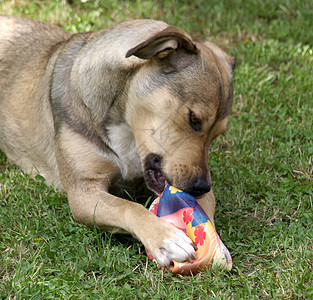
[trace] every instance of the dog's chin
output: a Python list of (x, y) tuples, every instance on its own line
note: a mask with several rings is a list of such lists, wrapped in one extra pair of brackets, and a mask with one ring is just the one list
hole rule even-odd
[(149, 169), (145, 171), (144, 178), (149, 189), (153, 191), (158, 196), (162, 194), (164, 190), (167, 183), (167, 181), (165, 177), (160, 170), (157, 170)]

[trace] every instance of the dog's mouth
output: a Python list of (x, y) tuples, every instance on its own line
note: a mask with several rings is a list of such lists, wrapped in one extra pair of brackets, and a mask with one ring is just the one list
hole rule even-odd
[(149, 189), (151, 190), (158, 195), (161, 195), (168, 181), (162, 171), (161, 166), (162, 159), (159, 155), (155, 154), (150, 154), (146, 157), (144, 167), (144, 178)]
[(161, 171), (157, 170), (151, 170), (151, 169), (146, 171), (146, 175), (147, 175), (145, 178), (147, 184), (150, 189), (158, 195), (158, 196), (162, 194), (167, 183), (167, 182)]

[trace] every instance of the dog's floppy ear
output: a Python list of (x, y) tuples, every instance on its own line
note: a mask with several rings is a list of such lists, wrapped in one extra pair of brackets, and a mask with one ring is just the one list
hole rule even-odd
[(229, 55), (225, 52), (219, 47), (213, 43), (208, 41), (207, 41), (203, 44), (206, 46), (214, 52), (215, 54), (216, 55), (226, 62), (227, 65), (231, 70), (233, 72), (235, 68), (236, 64), (236, 58), (232, 56)]
[(186, 52), (194, 54), (198, 53), (198, 50), (195, 44), (191, 39), (185, 32), (178, 28), (173, 26), (169, 26), (164, 30), (147, 39), (128, 51), (125, 58), (127, 58), (133, 55), (142, 59), (150, 59), (154, 57), (161, 59), (167, 57), (169, 54), (177, 49), (184, 49)]

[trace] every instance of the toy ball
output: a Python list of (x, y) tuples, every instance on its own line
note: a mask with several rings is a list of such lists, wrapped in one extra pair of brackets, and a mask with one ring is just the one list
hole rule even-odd
[[(194, 197), (172, 186), (167, 185), (162, 194), (154, 200), (149, 210), (159, 217), (172, 224), (179, 229), (185, 232), (197, 248), (197, 259), (193, 259), (193, 262), (182, 262), (172, 261), (168, 271), (165, 267), (164, 270), (178, 274), (187, 275), (196, 274), (203, 270), (207, 270), (211, 268), (219, 268), (230, 271), (232, 267), (232, 261), (230, 253), (219, 237), (212, 223), (197, 201)], [(154, 261), (153, 256), (146, 250), (149, 258)]]

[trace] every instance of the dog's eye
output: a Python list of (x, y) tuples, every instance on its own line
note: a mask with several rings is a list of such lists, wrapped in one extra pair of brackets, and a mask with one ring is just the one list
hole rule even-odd
[(189, 121), (192, 128), (196, 131), (201, 131), (202, 125), (202, 123), (200, 119), (196, 117), (196, 116), (191, 110), (189, 113)]

